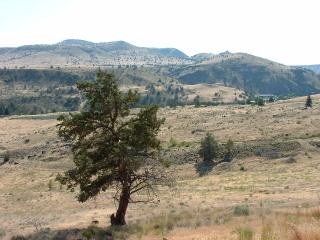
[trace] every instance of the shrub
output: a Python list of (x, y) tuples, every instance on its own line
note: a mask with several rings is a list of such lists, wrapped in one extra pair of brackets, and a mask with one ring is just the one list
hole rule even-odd
[(274, 97), (270, 96), (272, 97), (269, 97), (268, 102), (273, 103), (271, 102), (275, 102), (275, 101)]
[(169, 147), (176, 147), (178, 144), (178, 142), (175, 138), (171, 137), (169, 141)]
[(276, 237), (273, 231), (271, 224), (267, 223), (269, 224), (263, 224), (261, 232), (261, 235), (260, 240), (275, 240), (276, 238)]
[(200, 97), (197, 95), (194, 99), (194, 107), (200, 107)]
[(0, 239), (4, 237), (6, 235), (5, 230), (4, 230), (0, 228)]
[(205, 162), (210, 162), (216, 158), (218, 154), (219, 150), (219, 147), (217, 142), (211, 134), (207, 133), (205, 138), (202, 139), (199, 153), (202, 157)]
[(229, 139), (225, 146), (225, 153), (223, 159), (224, 157), (224, 161), (229, 162), (232, 160), (234, 152), (234, 144), (232, 140), (230, 139)]
[(170, 148), (173, 147), (188, 147), (192, 144), (190, 142), (184, 141), (180, 142), (174, 138), (172, 136), (169, 141), (168, 147)]
[(256, 104), (259, 106), (264, 106), (265, 104), (264, 100), (261, 98), (257, 98), (256, 100)]
[(6, 151), (4, 155), (4, 163), (9, 161), (10, 160), (10, 156), (8, 151)]
[(237, 231), (238, 235), (238, 239), (241, 240), (252, 240), (254, 236), (254, 230), (249, 227), (245, 227), (243, 228), (239, 228)]
[(317, 209), (313, 209), (311, 212), (312, 217), (317, 220), (320, 221), (320, 210), (318, 207)]
[(86, 240), (90, 240), (94, 238), (95, 234), (95, 231), (91, 228), (89, 228), (85, 230), (82, 234), (82, 235)]
[(305, 107), (310, 107), (311, 109), (312, 105), (312, 100), (310, 95), (308, 95), (306, 100)]
[(50, 192), (53, 188), (53, 181), (51, 178), (48, 183), (48, 189)]
[(11, 237), (11, 240), (27, 240), (24, 236), (20, 235), (15, 236)]
[(233, 210), (234, 215), (239, 216), (248, 216), (250, 213), (249, 206), (246, 204), (242, 205), (239, 205), (235, 206), (234, 211)]

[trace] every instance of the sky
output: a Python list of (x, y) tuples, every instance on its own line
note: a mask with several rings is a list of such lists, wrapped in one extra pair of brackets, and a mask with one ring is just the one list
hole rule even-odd
[(151, 47), (172, 47), (177, 48), (190, 56), (202, 52), (220, 53), (225, 51), (236, 52), (245, 52), (285, 64), (291, 65), (320, 64), (320, 13), (320, 0), (172, 0), (0, 0), (0, 47), (12, 47), (33, 44), (50, 44), (59, 42), (65, 39), (81, 39), (96, 42), (104, 42), (122, 40), (138, 46)]

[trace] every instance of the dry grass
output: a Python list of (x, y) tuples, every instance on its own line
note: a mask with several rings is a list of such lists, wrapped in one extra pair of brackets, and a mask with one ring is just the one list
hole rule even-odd
[[(212, 172), (202, 177), (198, 176), (193, 162), (172, 166), (178, 180), (175, 187), (159, 189), (160, 202), (155, 203), (131, 205), (128, 212), (129, 228), (116, 233), (132, 239), (197, 239), (234, 240), (239, 239), (239, 229), (251, 229), (254, 233), (252, 239), (269, 240), (320, 239), (320, 213), (319, 206), (320, 152), (319, 143), (320, 123), (319, 104), (312, 109), (303, 110), (304, 98), (274, 103), (262, 108), (254, 107), (224, 106), (200, 108), (161, 109), (161, 113), (167, 120), (160, 134), (164, 146), (168, 146), (171, 137), (175, 140), (177, 146), (169, 147), (169, 151), (186, 149), (190, 151), (196, 149), (199, 141), (207, 132), (213, 133), (219, 141), (223, 142), (231, 138), (238, 144), (259, 142), (261, 141), (280, 142), (280, 155), (275, 158), (268, 158), (262, 154), (238, 157), (225, 169), (214, 168)], [(105, 229), (109, 223), (108, 216), (116, 209), (112, 197), (112, 190), (98, 196), (95, 200), (80, 204), (74, 198), (75, 194), (68, 192), (53, 180), (56, 174), (71, 167), (70, 154), (56, 135), (56, 120), (43, 118), (0, 118), (0, 151), (10, 151), (10, 160), (19, 164), (7, 164), (0, 166), (0, 228), (5, 234), (4, 240), (13, 235), (34, 233), (37, 228), (44, 229), (51, 228), (50, 232), (72, 228), (86, 229), (93, 221), (98, 221), (100, 228)], [(249, 206), (249, 213), (238, 216), (232, 213), (236, 206)], [(296, 141), (302, 147), (286, 150), (286, 142)], [(315, 103), (320, 100), (319, 96), (314, 96)], [(288, 158), (294, 158), (293, 162), (288, 164)], [(246, 171), (239, 170), (243, 167)]]

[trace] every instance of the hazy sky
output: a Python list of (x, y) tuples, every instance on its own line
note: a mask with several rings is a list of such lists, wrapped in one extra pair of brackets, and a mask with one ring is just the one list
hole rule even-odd
[(190, 55), (202, 52), (209, 52), (218, 53), (227, 50), (233, 52), (246, 52), (286, 64), (320, 64), (320, 0), (174, 0), (0, 0), (0, 47), (42, 43), (55, 43), (65, 39), (72, 38), (82, 39), (97, 42), (123, 40), (139, 46), (156, 47), (175, 47)]

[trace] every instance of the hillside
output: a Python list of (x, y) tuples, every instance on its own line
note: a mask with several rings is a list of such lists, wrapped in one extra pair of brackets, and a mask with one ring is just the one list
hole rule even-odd
[(318, 64), (316, 65), (305, 65), (301, 66), (301, 67), (312, 70), (313, 71), (317, 73), (318, 74), (320, 74), (320, 65)]
[[(305, 97), (267, 104), (264, 108), (250, 106), (182, 107), (176, 109), (160, 108), (160, 116), (167, 118), (159, 135), (164, 152), (171, 163), (170, 171), (177, 181), (173, 186), (158, 188), (159, 202), (131, 204), (128, 211), (128, 227), (123, 229), (115, 239), (133, 239), (156, 240), (165, 238), (172, 240), (212, 239), (223, 240), (244, 239), (239, 237), (239, 230), (254, 232), (256, 239), (270, 239), (293, 240), (295, 232), (319, 236), (319, 204), (320, 122), (319, 105), (320, 95), (312, 96), (315, 106), (311, 109), (304, 109)], [(0, 211), (0, 232), (5, 234), (5, 239), (22, 234), (34, 234), (34, 238), (26, 239), (82, 239), (81, 234), (93, 221), (101, 229), (107, 229), (109, 216), (114, 210), (113, 189), (103, 192), (91, 201), (80, 203), (75, 199), (75, 193), (71, 193), (54, 181), (56, 174), (71, 168), (72, 164), (70, 150), (57, 135), (56, 120), (57, 114), (0, 118), (0, 153), (10, 151), (10, 163), (0, 165), (0, 200), (2, 204)], [(207, 132), (212, 133), (221, 144), (230, 138), (235, 142), (236, 154), (232, 162), (219, 164), (201, 176), (199, 165), (201, 160), (198, 154), (199, 142)], [(274, 238), (259, 238), (268, 234)], [(96, 239), (107, 239), (97, 234)], [(315, 237), (302, 239), (319, 239)]]
[[(78, 110), (82, 102), (82, 98), (76, 87), (76, 82), (87, 81), (92, 81), (95, 77), (97, 70), (88, 69), (64, 70), (48, 69), (44, 70), (36, 69), (0, 69), (0, 115), (49, 113), (59, 111), (73, 111)], [(173, 106), (178, 105), (193, 104), (194, 98), (199, 95), (201, 102), (232, 103), (235, 99), (244, 100), (245, 98), (243, 91), (230, 87), (223, 86), (218, 84), (202, 84), (190, 85), (182, 84), (177, 80), (168, 76), (157, 73), (154, 69), (146, 67), (126, 66), (127, 67), (107, 68), (108, 71), (112, 72), (118, 77), (120, 86), (122, 90), (134, 89), (139, 91), (141, 95), (140, 104), (156, 104), (162, 106)]]
[(82, 40), (70, 39), (51, 45), (30, 45), (13, 48), (0, 48), (0, 67), (7, 67), (11, 68), (15, 67), (34, 68), (41, 68), (58, 67), (62, 68), (69, 67), (84, 67), (107, 66), (111, 65), (115, 66), (122, 65), (151, 65), (174, 64), (186, 64), (191, 62), (183, 52), (173, 48), (152, 48), (138, 47), (123, 41), (108, 42), (102, 43), (95, 43)]
[(185, 66), (167, 67), (160, 67), (159, 71), (163, 74), (167, 74), (172, 77), (177, 79), (181, 82), (186, 84), (209, 83), (221, 83), (225, 85), (242, 89), (253, 94), (295, 95), (303, 95), (320, 92), (320, 78), (313, 71), (298, 67), (293, 67), (282, 65), (272, 61), (247, 54), (241, 53), (232, 54), (230, 53), (224, 53), (218, 55), (212, 56), (198, 63)]
[[(190, 85), (199, 84), (222, 84), (226, 87), (237, 88), (252, 95), (261, 94), (272, 94), (282, 96), (298, 96), (320, 93), (320, 75), (306, 68), (318, 69), (316, 65), (303, 67), (287, 66), (262, 58), (244, 53), (231, 53), (227, 51), (219, 54), (205, 53), (200, 53), (190, 57), (179, 50), (174, 48), (152, 48), (138, 47), (123, 41), (100, 43), (95, 43), (82, 40), (70, 39), (56, 44), (48, 45), (32, 45), (13, 48), (0, 48), (0, 68), (12, 69), (10, 74), (3, 69), (0, 73), (0, 90), (4, 88), (4, 94), (12, 96), (26, 94), (27, 91), (16, 93), (16, 87), (9, 87), (5, 84), (11, 82), (24, 82), (31, 83), (35, 87), (45, 88), (58, 83), (59, 86), (65, 84), (64, 80), (72, 78), (73, 86), (76, 81), (94, 79), (94, 72), (99, 66), (103, 69), (114, 71), (123, 85), (134, 85), (143, 86), (160, 81), (165, 84), (171, 82)], [(20, 72), (14, 75), (14, 81), (3, 81), (8, 77), (3, 74), (12, 75), (13, 71)], [(39, 73), (35, 73), (36, 70), (26, 70), (28, 69), (39, 69)]]

